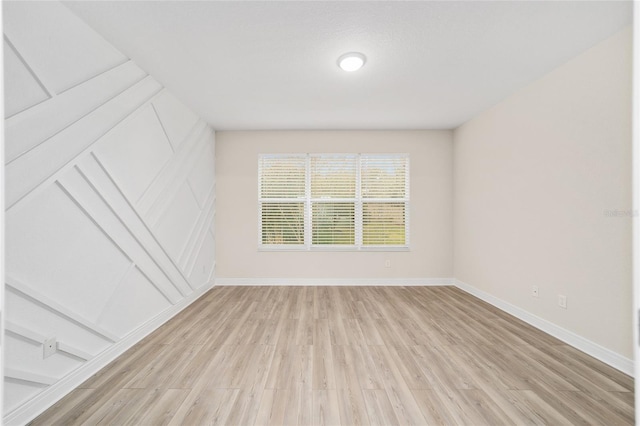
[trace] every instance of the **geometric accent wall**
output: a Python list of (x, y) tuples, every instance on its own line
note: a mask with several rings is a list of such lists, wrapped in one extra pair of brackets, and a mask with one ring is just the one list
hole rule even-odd
[[(6, 234), (5, 323), (5, 416), (14, 411), (153, 321), (190, 301), (212, 285), (214, 270), (214, 132), (206, 123), (173, 97), (161, 84), (120, 53), (59, 2), (4, 2)], [(43, 341), (55, 335), (59, 350), (49, 358), (43, 358)]]

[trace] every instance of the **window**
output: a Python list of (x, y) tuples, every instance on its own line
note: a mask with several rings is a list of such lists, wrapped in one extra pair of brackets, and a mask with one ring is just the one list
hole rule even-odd
[(259, 247), (269, 249), (406, 249), (409, 244), (408, 236), (409, 188), (409, 159), (407, 154), (265, 154), (259, 156)]

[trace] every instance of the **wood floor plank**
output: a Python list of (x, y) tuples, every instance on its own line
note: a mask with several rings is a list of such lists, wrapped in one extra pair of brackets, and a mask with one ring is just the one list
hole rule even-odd
[(539, 397), (537, 393), (531, 390), (509, 390), (505, 391), (509, 403), (522, 413), (521, 419), (523, 424), (542, 425), (554, 424), (561, 425), (568, 425), (572, 423), (567, 419), (558, 411)]
[(139, 405), (138, 404), (145, 394), (144, 389), (119, 389), (116, 393), (88, 418), (85, 422), (86, 424), (95, 425), (122, 424), (126, 419), (132, 415), (135, 410)]
[(284, 411), (283, 421), (282, 424), (287, 425), (313, 425), (313, 390), (306, 386), (298, 385), (298, 386), (288, 391), (288, 398), (287, 405)]
[(312, 424), (319, 426), (327, 426), (340, 425), (339, 408), (337, 397), (337, 393), (335, 389), (329, 389), (327, 390), (313, 390), (312, 415)]
[(352, 353), (349, 347), (338, 345), (333, 348), (334, 364), (340, 416), (343, 424), (358, 425), (364, 425), (369, 424), (368, 416), (366, 410), (357, 372), (355, 368), (355, 361)]
[(372, 354), (369, 350), (369, 346), (352, 345), (344, 349), (351, 352), (360, 385), (362, 389), (383, 389), (382, 381)]
[(395, 413), (392, 405), (387, 394), (384, 390), (371, 389), (363, 390), (364, 399), (371, 425), (379, 426), (396, 425), (400, 423)]
[(190, 390), (186, 389), (154, 389), (146, 395), (145, 399), (140, 402), (139, 409), (130, 416), (127, 420), (122, 425), (135, 426), (143, 424), (158, 425), (167, 425), (171, 420), (182, 403), (186, 398)]
[(420, 425), (426, 422), (409, 388), (390, 355), (387, 347), (383, 346), (370, 346), (387, 394), (391, 402), (396, 415), (402, 424)]
[(59, 401), (47, 410), (47, 416), (40, 416), (30, 423), (33, 426), (58, 425), (63, 425), (71, 419), (69, 415), (69, 406), (74, 407), (73, 412), (78, 416), (83, 413), (87, 406), (86, 402), (89, 396), (95, 392), (95, 389), (76, 388), (63, 399)]
[(286, 408), (289, 402), (288, 398), (289, 390), (283, 389), (266, 389), (263, 393), (257, 415), (256, 416), (255, 425), (285, 425), (284, 418)]
[(438, 395), (439, 391), (431, 389), (419, 389), (412, 392), (418, 405), (422, 412), (427, 424), (432, 425), (452, 425), (457, 424), (456, 419), (443, 403)]
[(229, 389), (204, 388), (204, 389), (191, 391), (196, 395), (185, 400), (169, 423), (169, 425), (192, 425), (215, 424), (224, 424), (239, 393), (239, 389)]
[(225, 424), (232, 425), (254, 425), (258, 412), (263, 391), (261, 390), (250, 390), (240, 389), (235, 401), (225, 421)]
[(634, 379), (488, 304), (454, 287), (216, 287), (134, 346), (34, 420), (30, 425), (78, 425), (101, 424), (134, 425), (187, 425), (216, 424), (244, 425), (381, 424), (559, 425), (572, 424), (631, 425), (635, 423)]
[(314, 321), (313, 370), (313, 389), (318, 390), (335, 389), (335, 375), (333, 361), (332, 348), (328, 320), (324, 319), (318, 319)]

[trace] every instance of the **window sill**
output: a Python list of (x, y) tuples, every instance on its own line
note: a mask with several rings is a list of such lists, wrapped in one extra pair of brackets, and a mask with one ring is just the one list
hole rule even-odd
[(258, 252), (407, 252), (411, 251), (409, 246), (394, 246), (386, 247), (382, 246), (362, 247), (358, 248), (354, 247), (340, 247), (336, 246), (326, 247), (271, 247), (264, 247), (258, 246)]

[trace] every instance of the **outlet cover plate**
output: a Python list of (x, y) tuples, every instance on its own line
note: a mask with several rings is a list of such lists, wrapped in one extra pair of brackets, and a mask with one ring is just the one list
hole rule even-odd
[(564, 295), (558, 295), (558, 304), (561, 308), (566, 309), (567, 309), (567, 297)]
[(47, 358), (54, 354), (57, 350), (57, 346), (56, 339), (55, 337), (52, 337), (48, 339), (43, 343), (43, 358)]

